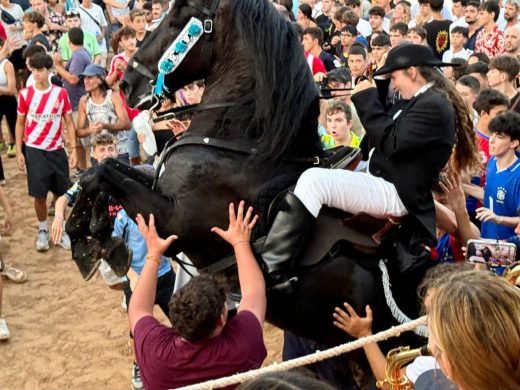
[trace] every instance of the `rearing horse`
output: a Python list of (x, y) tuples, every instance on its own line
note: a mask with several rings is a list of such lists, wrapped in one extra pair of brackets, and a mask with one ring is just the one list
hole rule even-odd
[[(204, 34), (174, 71), (166, 75), (163, 83), (171, 92), (196, 80), (205, 79), (206, 86), (201, 103), (184, 135), (163, 153), (163, 166), (154, 186), (152, 179), (114, 160), (108, 160), (88, 171), (81, 180), (81, 193), (66, 227), (73, 244), (73, 257), (86, 279), (93, 273), (99, 258), (103, 257), (122, 275), (128, 268), (127, 255), (120, 241), (110, 238), (104, 213), (109, 196), (117, 200), (133, 219), (137, 213), (155, 215), (159, 234), (164, 237), (174, 233), (179, 236), (166, 253), (172, 256), (181, 251), (187, 254), (197, 268), (202, 269), (230, 254), (232, 248), (209, 230), (214, 226), (226, 226), (228, 203), (245, 199), (261, 216), (253, 238), (263, 237), (267, 232), (267, 210), (270, 202), (279, 191), (295, 183), (299, 175), (322, 154), (317, 132), (318, 93), (296, 33), (268, 0), (176, 0), (169, 13), (130, 61), (121, 84), (129, 105), (138, 106), (151, 92), (150, 82), (157, 78), (157, 62), (192, 17), (199, 18), (204, 24)], [(335, 306), (347, 300), (359, 312), (369, 303), (374, 310), (374, 331), (385, 329), (394, 322), (385, 304), (379, 271), (371, 258), (346, 245), (346, 254), (327, 255), (317, 266), (295, 269), (298, 282), (290, 295), (269, 291), (267, 319), (274, 324), (302, 336), (330, 345), (346, 341), (347, 336), (332, 325), (332, 314)], [(415, 296), (414, 282), (409, 285), (398, 284), (409, 297)], [(410, 317), (416, 314), (415, 304), (404, 308)]]

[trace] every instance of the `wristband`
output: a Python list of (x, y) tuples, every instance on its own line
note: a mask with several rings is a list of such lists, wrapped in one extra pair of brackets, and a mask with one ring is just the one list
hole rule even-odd
[(158, 258), (154, 257), (156, 256), (147, 255), (146, 257), (146, 261), (150, 261), (154, 262), (159, 265), (161, 261), (160, 257)]
[(233, 247), (234, 247), (239, 244), (244, 243), (248, 243), (249, 245), (249, 241), (243, 240), (241, 241), (239, 241), (233, 244), (232, 243)]

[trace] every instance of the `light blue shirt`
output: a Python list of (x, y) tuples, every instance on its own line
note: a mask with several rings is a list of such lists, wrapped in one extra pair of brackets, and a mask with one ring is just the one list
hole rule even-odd
[[(114, 223), (114, 228), (112, 234), (113, 237), (119, 237), (124, 239), (129, 249), (133, 250), (132, 257), (131, 267), (139, 276), (142, 270), (147, 252), (147, 248), (145, 240), (134, 221), (128, 216), (124, 209), (121, 209), (116, 216)], [(158, 272), (158, 277), (162, 276), (171, 270), (171, 265), (167, 257), (162, 256)]]

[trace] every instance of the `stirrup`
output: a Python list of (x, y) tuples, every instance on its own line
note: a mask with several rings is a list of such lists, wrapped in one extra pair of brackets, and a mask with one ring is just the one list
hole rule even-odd
[(293, 290), (293, 286), (298, 282), (298, 277), (291, 277), (288, 279), (280, 282), (268, 288), (269, 291), (286, 294), (290, 294)]

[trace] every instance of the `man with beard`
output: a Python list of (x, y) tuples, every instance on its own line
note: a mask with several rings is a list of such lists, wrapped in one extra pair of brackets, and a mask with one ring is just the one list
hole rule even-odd
[(500, 26), (503, 32), (509, 28), (519, 26), (518, 20), (519, 8), (519, 6), (517, 2), (512, 0), (508, 0), (504, 9), (504, 15), (505, 25)]
[(463, 48), (474, 51), (475, 49), (476, 38), (478, 33), (482, 28), (477, 21), (480, 4), (478, 1), (471, 1), (467, 3), (465, 10), (465, 20), (468, 26), (468, 39)]

